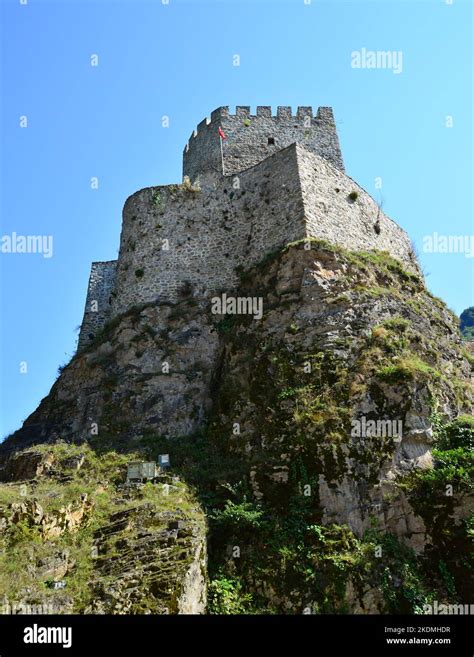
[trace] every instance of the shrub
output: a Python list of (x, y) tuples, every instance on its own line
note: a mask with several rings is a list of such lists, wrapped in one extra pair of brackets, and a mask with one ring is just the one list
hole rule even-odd
[(224, 615), (249, 613), (252, 601), (251, 594), (242, 593), (242, 585), (239, 580), (224, 577), (220, 577), (210, 582), (208, 593), (208, 609), (210, 614), (224, 614)]
[(410, 321), (406, 319), (399, 317), (393, 317), (383, 322), (383, 326), (388, 329), (390, 329), (399, 332), (405, 332), (410, 325)]
[(263, 511), (256, 505), (250, 502), (245, 501), (237, 505), (228, 499), (223, 510), (214, 510), (212, 517), (216, 523), (234, 528), (248, 528), (257, 529), (261, 528), (262, 524)]
[(432, 453), (434, 459), (435, 467), (430, 470), (417, 471), (413, 476), (413, 484), (419, 483), (425, 486), (424, 494), (432, 495), (439, 491), (443, 491), (446, 485), (451, 485), (464, 488), (472, 488), (472, 476), (474, 468), (474, 455), (470, 450), (463, 448), (456, 448), (458, 449), (444, 450), (434, 449)]
[(398, 357), (395, 362), (381, 368), (377, 373), (379, 378), (389, 383), (401, 383), (421, 379), (428, 380), (440, 378), (440, 373), (417, 356), (412, 355)]
[(160, 193), (157, 191), (153, 194), (152, 199), (153, 204), (157, 207), (160, 207), (162, 203), (162, 201)]
[(441, 431), (438, 446), (440, 450), (451, 450), (459, 448), (466, 448), (472, 450), (474, 449), (474, 416), (463, 415), (465, 416), (460, 416), (450, 423), (444, 426)]

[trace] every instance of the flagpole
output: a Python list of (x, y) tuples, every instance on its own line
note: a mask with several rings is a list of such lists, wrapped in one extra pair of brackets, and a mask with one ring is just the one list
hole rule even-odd
[(222, 171), (222, 175), (226, 175), (224, 173), (224, 168), (223, 149), (223, 143), (222, 145), (223, 140), (221, 136), (219, 135), (220, 144), (221, 158)]

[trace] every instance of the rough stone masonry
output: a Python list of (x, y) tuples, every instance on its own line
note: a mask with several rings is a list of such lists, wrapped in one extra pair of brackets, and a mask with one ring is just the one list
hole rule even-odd
[[(183, 155), (184, 184), (149, 187), (136, 192), (125, 202), (118, 261), (93, 262), (78, 347), (79, 351), (88, 345), (106, 322), (136, 304), (155, 301), (176, 301), (183, 289), (197, 297), (211, 297), (215, 292), (232, 290), (238, 279), (236, 268), (253, 266), (266, 255), (290, 242), (310, 237), (323, 239), (351, 250), (384, 250), (402, 262), (406, 269), (420, 274), (409, 237), (397, 224), (384, 214), (373, 198), (345, 173), (332, 108), (320, 107), (314, 117), (311, 107), (299, 107), (294, 117), (290, 107), (278, 107), (276, 117), (269, 107), (257, 107), (256, 115), (251, 114), (249, 107), (236, 107), (236, 114), (229, 114), (229, 107), (220, 107), (198, 125), (187, 143)], [(220, 127), (226, 139), (219, 136)]]

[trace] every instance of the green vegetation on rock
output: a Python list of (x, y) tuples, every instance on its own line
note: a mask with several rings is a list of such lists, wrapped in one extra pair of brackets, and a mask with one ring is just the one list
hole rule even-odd
[(474, 306), (466, 309), (461, 313), (460, 318), (460, 328), (461, 334), (464, 339), (468, 341), (474, 341)]

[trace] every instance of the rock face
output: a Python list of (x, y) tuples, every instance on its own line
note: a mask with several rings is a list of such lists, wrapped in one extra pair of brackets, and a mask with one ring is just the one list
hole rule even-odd
[(27, 453), (23, 453), (13, 454), (11, 458), (6, 461), (6, 464), (2, 470), (2, 479), (5, 481), (17, 481), (34, 479), (42, 475), (50, 470), (54, 461), (52, 455), (46, 455), (41, 452), (28, 451)]
[(110, 324), (103, 341), (73, 361), (63, 372), (51, 392), (7, 446), (43, 441), (68, 440), (83, 440), (99, 436), (101, 445), (110, 438), (112, 446), (122, 445), (130, 447), (130, 441), (160, 427), (159, 431), (168, 435), (185, 435), (193, 432), (203, 423), (205, 415), (211, 406), (209, 390), (219, 347), (218, 335), (202, 305), (190, 298), (175, 305), (140, 305)]
[(71, 503), (60, 507), (56, 513), (49, 514), (45, 513), (40, 503), (34, 498), (28, 499), (24, 502), (12, 503), (7, 514), (0, 512), (0, 527), (4, 530), (8, 530), (9, 526), (24, 523), (28, 526), (38, 528), (40, 533), (44, 539), (56, 538), (60, 536), (65, 532), (73, 533), (77, 531), (87, 518), (92, 506), (88, 499), (87, 494), (83, 494), (76, 503)]
[[(58, 443), (36, 451), (24, 451), (9, 457), (6, 467), (10, 483), (0, 485), (0, 524), (0, 593), (6, 613), (26, 613), (34, 607), (38, 613), (199, 614), (205, 611), (207, 584), (206, 524), (198, 505), (178, 477), (160, 476), (160, 484), (128, 485), (122, 483), (128, 458), (109, 452), (98, 457), (88, 448)], [(22, 479), (23, 472), (38, 472), (39, 466), (47, 464), (50, 469), (34, 479)]]
[[(202, 528), (185, 520), (169, 520), (180, 516), (169, 512), (158, 512), (150, 504), (114, 513), (110, 518), (110, 523), (100, 528), (95, 535), (97, 550), (96, 570), (100, 577), (94, 585), (94, 602), (86, 609), (86, 613), (130, 613), (138, 609), (144, 613), (174, 613), (199, 614), (204, 612), (206, 604), (206, 559), (205, 536)], [(115, 547), (116, 557), (100, 556), (110, 551), (110, 545)], [(152, 606), (149, 600), (156, 600), (156, 605)], [(134, 528), (133, 537), (128, 537)]]
[[(88, 348), (74, 356), (37, 410), (3, 446), (5, 482), (24, 469), (20, 456), (6, 456), (34, 442), (77, 442), (93, 450), (137, 450), (142, 454), (168, 453), (181, 478), (193, 484), (209, 513), (210, 599), (207, 609), (213, 613), (415, 612), (428, 600), (464, 600), (472, 499), (465, 473), (469, 456), (461, 442), (443, 446), (441, 439), (457, 417), (472, 414), (471, 360), (463, 350), (455, 318), (440, 301), (428, 293), (421, 278), (385, 254), (346, 251), (312, 239), (277, 251), (252, 269), (240, 271), (240, 282), (230, 296), (261, 299), (264, 316), (212, 314), (210, 301), (187, 291), (177, 303), (144, 303), (115, 318)], [(151, 507), (132, 505), (103, 517), (91, 540), (98, 550), (94, 565), (96, 600), (83, 607), (90, 613), (199, 613), (205, 610), (206, 549), (202, 527), (181, 517), (184, 506), (176, 500), (175, 517), (169, 519), (163, 500)], [(455, 437), (463, 441), (470, 425), (467, 419)], [(122, 494), (116, 486), (113, 496), (118, 505)], [(41, 476), (35, 464), (28, 475)]]

